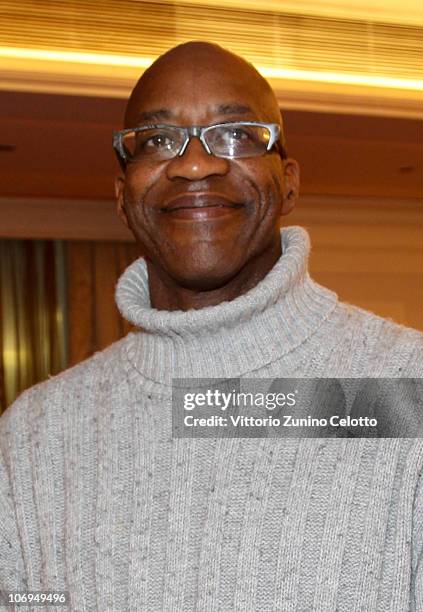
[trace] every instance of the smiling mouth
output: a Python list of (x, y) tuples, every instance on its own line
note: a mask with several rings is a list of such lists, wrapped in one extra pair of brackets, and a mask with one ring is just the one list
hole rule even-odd
[(162, 212), (167, 213), (171, 213), (180, 210), (202, 210), (210, 208), (217, 208), (236, 209), (241, 208), (245, 205), (241, 204), (203, 204), (201, 205), (180, 205), (172, 207), (162, 208)]
[(206, 220), (231, 214), (244, 207), (244, 204), (231, 201), (221, 196), (210, 194), (185, 194), (172, 200), (159, 210), (165, 214), (170, 215), (174, 218), (193, 220)]
[(243, 203), (234, 202), (222, 196), (214, 194), (185, 194), (175, 198), (161, 208), (161, 211), (165, 213), (171, 213), (180, 210), (201, 210), (209, 208), (221, 208), (236, 209), (244, 207)]

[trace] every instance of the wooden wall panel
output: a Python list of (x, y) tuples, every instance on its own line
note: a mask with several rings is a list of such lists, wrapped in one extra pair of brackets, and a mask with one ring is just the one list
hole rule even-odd
[(125, 268), (138, 257), (138, 250), (135, 243), (101, 242), (69, 242), (67, 246), (68, 260), (69, 330), (69, 356), (71, 365), (75, 364), (123, 337), (131, 328), (130, 324), (124, 321), (120, 315), (114, 300), (116, 282)]
[(68, 296), (69, 312), (68, 316), (69, 326), (69, 341), (70, 365), (77, 363), (91, 355), (95, 349), (95, 338), (93, 324), (94, 301), (93, 282), (93, 255), (91, 243), (81, 243), (68, 244), (67, 256), (68, 260)]

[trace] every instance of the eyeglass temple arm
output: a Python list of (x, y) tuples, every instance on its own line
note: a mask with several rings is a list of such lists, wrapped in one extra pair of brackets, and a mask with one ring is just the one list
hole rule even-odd
[(112, 145), (116, 155), (117, 159), (122, 170), (125, 173), (127, 166), (126, 156), (125, 155), (122, 144), (122, 136), (121, 132), (115, 132), (113, 135)]
[(276, 129), (272, 130), (274, 141), (271, 146), (268, 146), (267, 150), (270, 151), (274, 146), (278, 150), (280, 155), (282, 159), (287, 159), (288, 155), (285, 146), (285, 138), (284, 133), (282, 127), (278, 125)]

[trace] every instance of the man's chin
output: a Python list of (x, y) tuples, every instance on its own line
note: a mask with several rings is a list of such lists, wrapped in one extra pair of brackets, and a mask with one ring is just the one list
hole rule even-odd
[(221, 289), (227, 285), (237, 274), (240, 270), (235, 266), (222, 266), (221, 264), (211, 265), (209, 261), (207, 265), (202, 266), (200, 262), (196, 262), (190, 265), (186, 263), (183, 267), (174, 267), (168, 268), (167, 272), (176, 284), (188, 290), (199, 292), (208, 292)]

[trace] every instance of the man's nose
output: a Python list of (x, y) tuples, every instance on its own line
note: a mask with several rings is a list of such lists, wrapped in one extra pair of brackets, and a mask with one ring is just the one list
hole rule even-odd
[(200, 180), (212, 175), (225, 175), (229, 170), (229, 160), (208, 154), (198, 137), (191, 137), (190, 141), (182, 156), (177, 156), (168, 162), (167, 167), (167, 176), (170, 180), (178, 178), (184, 178), (188, 180)]

